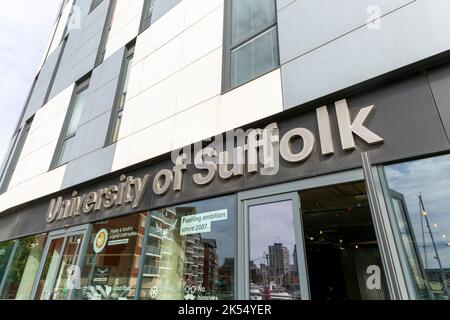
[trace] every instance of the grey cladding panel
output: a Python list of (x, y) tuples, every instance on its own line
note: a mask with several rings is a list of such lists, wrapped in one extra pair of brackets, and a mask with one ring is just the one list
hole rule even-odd
[[(344, 6), (342, 1), (316, 0), (303, 0), (294, 2), (286, 0), (284, 1), (279, 1), (278, 24), (280, 48), (280, 61), (282, 65), (286, 62), (317, 48), (328, 42), (333, 41), (357, 28), (364, 26), (369, 18), (374, 14), (373, 8), (379, 8), (379, 14), (384, 15), (406, 4), (411, 2), (411, 0), (346, 0)], [(280, 3), (284, 4), (292, 2), (290, 5), (280, 10)]]
[(82, 138), (82, 142), (80, 152), (79, 156), (81, 156), (99, 149), (103, 148), (105, 143), (106, 137), (111, 116), (111, 112), (105, 112), (105, 113), (86, 123), (79, 128), (79, 133)]
[(116, 145), (114, 144), (95, 151), (73, 161), (68, 164), (66, 169), (65, 174), (61, 188), (62, 189), (93, 179), (99, 176), (107, 174), (111, 172)]
[(277, 0), (277, 10), (280, 10), (291, 4), (295, 1), (299, 1), (297, 0)]
[[(50, 98), (55, 96), (70, 85), (77, 81), (87, 73), (93, 69), (103, 28), (107, 13), (108, 1), (104, 0), (93, 12), (82, 19), (81, 28), (70, 30), (65, 52), (64, 52), (56, 78), (54, 87), (51, 92)], [(84, 13), (87, 2), (83, 1), (82, 5)]]
[(450, 141), (450, 63), (449, 65), (432, 70), (428, 72), (428, 77), (433, 94), (444, 126), (446, 130), (447, 135)]
[[(384, 144), (370, 145), (355, 135), (356, 150), (350, 151), (342, 150), (334, 103), (328, 105), (335, 151), (335, 155), (325, 156), (320, 152), (318, 125), (315, 110), (297, 110), (289, 114), (281, 114), (277, 120), (279, 131), (282, 137), (289, 131), (296, 128), (306, 128), (315, 136), (316, 142), (311, 155), (306, 161), (295, 163), (281, 160), (277, 175), (264, 176), (258, 173), (245, 173), (243, 177), (235, 177), (230, 180), (224, 180), (217, 176), (209, 185), (200, 186), (193, 183), (193, 174), (202, 172), (190, 165), (183, 174), (182, 190), (178, 192), (170, 191), (164, 195), (155, 195), (149, 186), (146, 190), (141, 207), (134, 210), (129, 207), (115, 207), (110, 210), (100, 212), (95, 215), (83, 215), (68, 222), (74, 225), (140, 211), (182, 203), (205, 197), (213, 197), (221, 194), (235, 192), (247, 188), (252, 188), (360, 167), (361, 167), (361, 152), (369, 152), (374, 164), (395, 161), (403, 161), (407, 158), (447, 151), (450, 149), (427, 79), (421, 74), (359, 94), (346, 97), (350, 115), (353, 121), (362, 108), (373, 105), (375, 106), (363, 125), (384, 139)], [(50, 198), (17, 210), (16, 214), (2, 217), (0, 221), (0, 241), (12, 237), (58, 229), (66, 222), (62, 221), (49, 225), (44, 221)], [(90, 153), (69, 163), (62, 188), (66, 188), (110, 172), (114, 154), (114, 144)], [(90, 181), (81, 186), (64, 191), (61, 195), (69, 199), (74, 189), (82, 193), (98, 190), (118, 182), (120, 174), (125, 173), (130, 176), (141, 177), (148, 173), (151, 180), (160, 169), (173, 169), (173, 164), (169, 155), (161, 160), (155, 160), (145, 166), (119, 171), (114, 177), (110, 176), (101, 182)], [(257, 126), (262, 128), (275, 120), (260, 121)], [(12, 224), (16, 223), (16, 228), (5, 227), (4, 221)], [(294, 145), (295, 153), (301, 145), (300, 141)], [(17, 222), (11, 221), (11, 216), (16, 216)]]
[(48, 57), (41, 70), (35, 86), (30, 98), (30, 100), (22, 122), (23, 123), (26, 121), (42, 107), (46, 93), (50, 84), (51, 79), (56, 66), (57, 61), (62, 48), (62, 44), (60, 44), (49, 57)]
[(83, 124), (99, 116), (107, 111), (112, 109), (117, 88), (118, 80), (123, 58), (124, 49), (122, 48), (108, 58), (101, 64), (93, 70), (89, 86), (89, 95), (86, 104), (85, 112), (83, 114), (80, 123)]

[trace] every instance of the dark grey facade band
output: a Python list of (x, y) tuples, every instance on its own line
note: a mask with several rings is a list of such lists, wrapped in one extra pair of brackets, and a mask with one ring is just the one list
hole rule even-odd
[[(264, 120), (247, 128), (262, 128), (271, 123), (278, 123), (280, 139), (293, 129), (302, 128), (312, 133), (315, 138), (315, 143), (308, 159), (298, 163), (289, 162), (280, 157), (280, 166), (277, 175), (262, 175), (244, 170), (244, 175), (222, 180), (218, 175), (207, 184), (201, 185), (193, 181), (194, 174), (205, 173), (189, 164), (184, 173), (180, 192), (171, 190), (162, 195), (154, 194), (152, 187), (152, 181), (161, 170), (171, 171), (174, 166), (169, 156), (164, 160), (148, 162), (135, 169), (124, 169), (103, 180), (98, 179), (52, 196), (9, 211), (0, 216), (0, 242), (7, 240), (87, 223), (104, 219), (190, 201), (293, 180), (334, 172), (361, 167), (361, 153), (368, 152), (374, 165), (429, 154), (444, 152), (450, 150), (448, 140), (425, 75), (417, 75), (394, 83), (346, 98), (350, 117), (352, 122), (363, 108), (374, 106), (364, 121), (364, 127), (382, 137), (382, 143), (370, 144), (353, 133), (356, 150), (344, 150), (336, 112), (336, 103), (331, 103), (326, 106), (329, 118), (334, 154), (325, 155), (320, 141), (323, 131), (319, 133), (317, 109), (293, 113)], [(100, 203), (97, 211), (93, 209), (99, 196), (104, 198), (108, 188), (121, 188), (127, 177), (143, 180), (147, 176), (148, 180), (138, 202), (133, 201), (123, 201), (118, 205), (102, 207)], [(84, 196), (92, 197), (88, 206), (88, 214), (81, 213), (69, 219), (62, 219), (49, 224), (46, 220), (52, 198), (56, 199), (61, 196), (65, 200), (80, 197), (79, 201), (85, 200)]]

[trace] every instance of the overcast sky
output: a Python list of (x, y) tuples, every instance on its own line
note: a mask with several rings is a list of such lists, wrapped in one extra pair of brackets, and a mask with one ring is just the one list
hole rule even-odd
[(12, 1), (1, 1), (0, 8), (0, 94), (2, 98), (0, 106), (0, 163), (2, 162), (11, 136), (19, 117), (49, 38), (61, 0), (16, 0)]

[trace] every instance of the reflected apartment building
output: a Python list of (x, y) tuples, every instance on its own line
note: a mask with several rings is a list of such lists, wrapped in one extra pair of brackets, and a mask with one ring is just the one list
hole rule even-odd
[(450, 300), (450, 85), (450, 4), (447, 0), (373, 1), (347, 0), (344, 7), (340, 1), (260, 0), (62, 0), (50, 39), (37, 70), (0, 171), (0, 299), (78, 300), (230, 300), (235, 299), (276, 300)]

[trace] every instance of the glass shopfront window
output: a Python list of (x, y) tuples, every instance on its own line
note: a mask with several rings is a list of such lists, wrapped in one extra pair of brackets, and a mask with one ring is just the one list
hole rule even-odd
[(15, 243), (15, 241), (8, 241), (0, 244), (0, 279), (3, 279), (4, 274), (8, 265), (9, 260)]
[(7, 242), (0, 245), (0, 299), (17, 300), (21, 300), (28, 299), (31, 293), (33, 285), (41, 260), (46, 239), (46, 235), (38, 235)]
[(396, 164), (385, 167), (385, 174), (387, 179), (389, 192), (404, 252), (406, 256), (412, 281), (415, 287), (417, 299), (433, 299), (446, 300), (450, 299), (450, 172), (450, 155), (436, 157)]
[(236, 251), (236, 224), (235, 220), (236, 212), (235, 196), (228, 196), (219, 198), (196, 202), (152, 211), (149, 215), (147, 242), (146, 242), (140, 298), (148, 300), (199, 300), (234, 299), (234, 270)]
[(138, 240), (144, 235), (146, 214), (142, 214), (130, 215), (119, 218), (98, 222), (93, 225), (88, 244), (88, 248), (84, 260), (81, 272), (80, 289), (76, 291), (75, 299), (92, 300), (123, 300), (134, 299), (136, 292), (136, 288), (139, 269), (139, 262), (142, 249), (141, 242)]
[(250, 300), (297, 300), (301, 298), (300, 289), (298, 259), (295, 235), (294, 214), (291, 200), (249, 206), (250, 271)]

